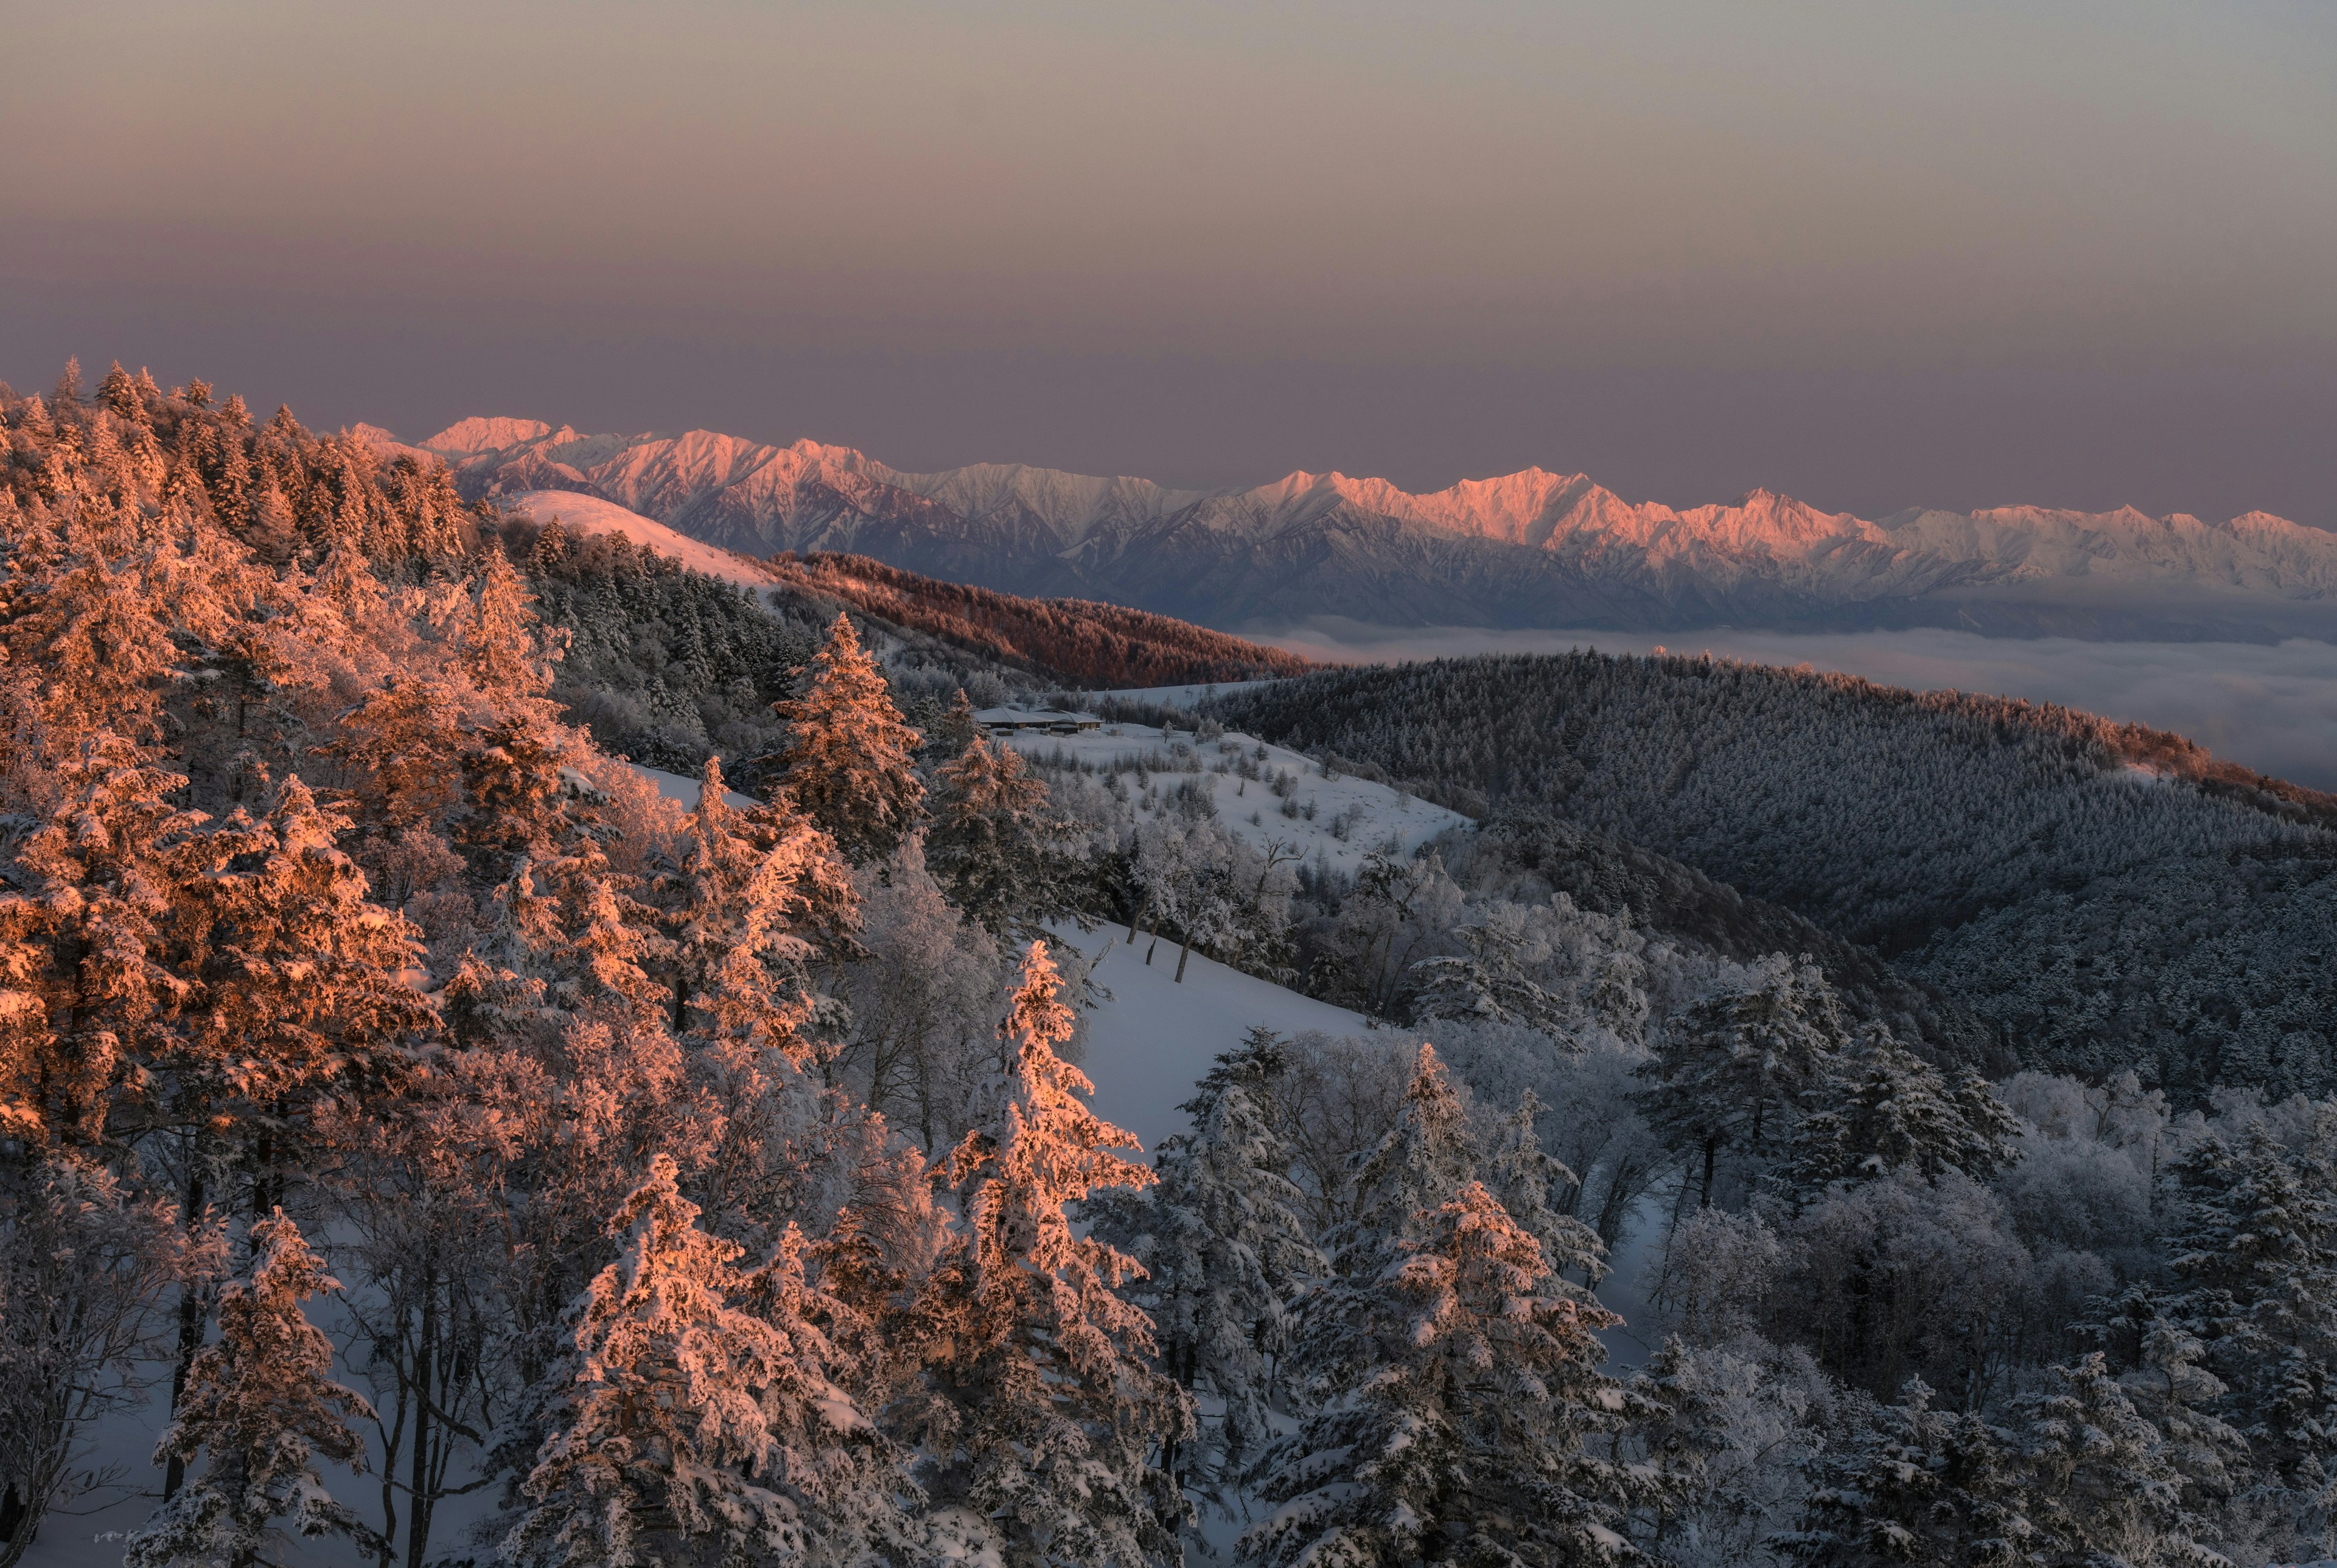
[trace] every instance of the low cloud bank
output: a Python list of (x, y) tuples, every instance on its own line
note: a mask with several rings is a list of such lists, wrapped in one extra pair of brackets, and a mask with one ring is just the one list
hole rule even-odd
[(2046, 701), (2182, 733), (2224, 758), (2312, 787), (2337, 791), (2337, 645), (2299, 638), (2273, 645), (2192, 642), (2090, 642), (2069, 638), (2006, 639), (1942, 629), (1832, 634), (1736, 631), (1637, 635), (1608, 631), (1502, 630), (1464, 628), (1393, 628), (1325, 619), (1258, 639), (1311, 657), (1342, 662), (1379, 662), (1497, 652), (1550, 652), (1593, 646), (1604, 651), (1701, 653), (1776, 666), (1810, 665), (1919, 690), (1955, 689)]

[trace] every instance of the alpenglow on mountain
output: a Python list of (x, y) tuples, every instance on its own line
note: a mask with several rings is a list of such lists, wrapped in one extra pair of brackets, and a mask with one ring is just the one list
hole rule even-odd
[[(2008, 634), (2261, 639), (2337, 629), (2337, 536), (2258, 511), (2224, 521), (2020, 506), (1967, 512), (1914, 509), (1873, 521), (1758, 489), (1733, 502), (1683, 509), (1624, 500), (1584, 476), (1534, 469), (1415, 495), (1380, 480), (1300, 472), (1257, 488), (1197, 491), (1004, 463), (906, 473), (855, 450), (804, 441), (780, 447), (699, 430), (680, 436), (586, 434), (530, 420), (471, 418), (406, 449), (445, 462), (469, 498), (580, 492), (630, 509), (710, 545), (760, 557), (788, 550), (851, 551), (923, 572), (1023, 594), (1094, 597), (1228, 628), (1335, 617), (1389, 626), (1458, 625), (1666, 630), (1726, 625), (1845, 628), (1933, 625)], [(384, 431), (359, 432), (384, 448), (400, 445)]]

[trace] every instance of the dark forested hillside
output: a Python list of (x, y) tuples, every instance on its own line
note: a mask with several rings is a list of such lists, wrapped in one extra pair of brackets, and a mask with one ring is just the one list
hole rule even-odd
[(1032, 599), (931, 578), (856, 555), (816, 553), (799, 558), (784, 554), (772, 561), (784, 583), (836, 599), (885, 620), (957, 643), (1001, 662), (1075, 687), (1110, 688), (1229, 682), (1299, 673), (1316, 667), (1304, 657), (1160, 615), (1085, 599)]
[(1220, 716), (1289, 744), (1331, 750), (1408, 779), (1454, 783), (1501, 802), (1530, 803), (1665, 853), (1888, 954), (1996, 1026), (2032, 1063), (2097, 1072), (2131, 1065), (2191, 1093), (2217, 1079), (2261, 1084), (2268, 1093), (2323, 1092), (2337, 1083), (2337, 1003), (2322, 966), (2337, 941), (2337, 848), (2328, 798), (2220, 764), (2178, 738), (2065, 710), (1958, 694), (1912, 695), (1845, 677), (1703, 660), (1575, 656), (1481, 658), (1324, 674), (1220, 699)]

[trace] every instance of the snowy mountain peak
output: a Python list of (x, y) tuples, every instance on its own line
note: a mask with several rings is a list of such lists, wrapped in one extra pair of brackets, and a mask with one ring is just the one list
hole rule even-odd
[[(1015, 463), (981, 463), (923, 473), (895, 469), (855, 448), (802, 439), (781, 446), (701, 429), (675, 435), (585, 434), (531, 419), (468, 418), (425, 441), (472, 498), (585, 492), (718, 549), (759, 557), (782, 550), (860, 552), (921, 571), (1018, 592), (1103, 598), (1225, 627), (1332, 613), (1383, 623), (1664, 627), (1825, 619), (1863, 625), (1920, 613), (1966, 625), (1971, 594), (2097, 593), (2107, 586), (2216, 599), (2217, 625), (2229, 627), (2234, 592), (2292, 607), (2337, 606), (2337, 536), (2256, 511), (2218, 524), (2190, 516), (2012, 506), (1962, 512), (1914, 509), (1878, 521), (1817, 508), (1764, 485), (1727, 502), (1687, 507), (1626, 500), (1584, 475), (1533, 467), (1414, 493), (1384, 478), (1296, 470), (1266, 484), (1198, 492)], [(2019, 611), (2030, 631), (2060, 623)], [(382, 450), (413, 451), (368, 428)]]

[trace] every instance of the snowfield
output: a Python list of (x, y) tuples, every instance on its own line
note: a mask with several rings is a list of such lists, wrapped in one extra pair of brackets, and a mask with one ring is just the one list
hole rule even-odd
[(748, 589), (770, 587), (776, 578), (750, 559), (702, 542), (610, 501), (583, 492), (538, 490), (506, 498), (503, 503), (510, 510), (526, 513), (545, 523), (556, 517), (565, 529), (579, 534), (617, 534), (674, 560), (687, 568)]
[[(1217, 823), (1235, 837), (1259, 850), (1274, 842), (1296, 851), (1300, 859), (1352, 873), (1374, 852), (1403, 858), (1448, 829), (1473, 826), (1472, 820), (1384, 784), (1345, 774), (1326, 779), (1318, 765), (1302, 754), (1230, 731), (1219, 739), (1197, 743), (1193, 732), (1127, 724), (1068, 736), (1025, 732), (1007, 741), (1028, 760), (1057, 771), (1074, 766), (1128, 784), (1139, 824), (1178, 813), (1161, 784), (1172, 790), (1184, 783), (1208, 793)], [(1273, 784), (1286, 774), (1289, 794), (1278, 797)], [(1147, 788), (1135, 784), (1139, 772), (1156, 782)], [(1260, 777), (1244, 777), (1242, 766), (1253, 768)]]
[[(1181, 985), (1174, 981), (1178, 947), (1163, 937), (1156, 952), (1142, 934), (1130, 945), (1126, 925), (1104, 924), (1087, 933), (1066, 922), (1054, 928), (1056, 934), (1090, 962), (1090, 1008), (1083, 1010), (1085, 1054), (1079, 1064), (1097, 1086), (1090, 1103), (1097, 1115), (1139, 1135), (1148, 1157), (1166, 1136), (1189, 1130), (1189, 1121), (1177, 1107), (1190, 1097), (1217, 1055), (1235, 1049), (1251, 1027), (1263, 1025), (1286, 1037), (1310, 1029), (1335, 1035), (1364, 1035), (1374, 1027), (1359, 1014), (1309, 998), (1192, 953)], [(1407, 1045), (1403, 1037), (1389, 1033), (1391, 1050)]]

